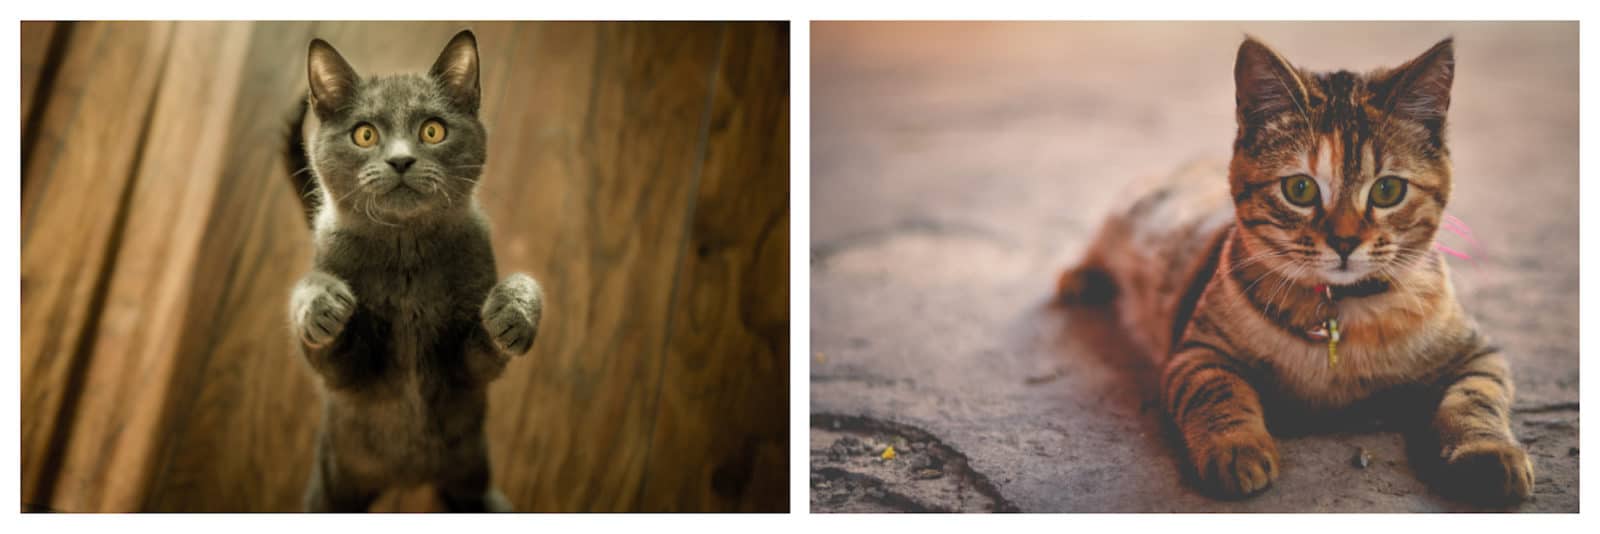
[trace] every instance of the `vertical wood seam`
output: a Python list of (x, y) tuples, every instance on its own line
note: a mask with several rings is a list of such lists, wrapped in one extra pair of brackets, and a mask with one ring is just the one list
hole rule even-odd
[[(595, 55), (590, 64), (590, 79), (591, 87), (585, 105), (582, 126), (577, 135), (578, 139), (575, 151), (583, 150), (588, 136), (592, 134), (594, 127), (594, 118), (598, 97), (598, 82), (604, 57), (603, 53), (605, 42), (603, 31), (606, 27), (596, 24), (595, 29)], [(517, 440), (526, 435), (526, 427), (530, 419), (522, 416), (516, 423), (513, 440)], [(532, 399), (537, 393), (537, 388), (531, 387), (522, 392), (520, 406), (532, 405)], [(583, 170), (589, 171), (591, 178), (599, 173), (590, 167)], [(537, 38), (541, 35), (536, 35), (532, 43), (536, 46), (539, 42)], [(511, 86), (509, 74), (505, 83), (507, 88)], [(537, 47), (531, 57), (537, 57)]]
[(674, 320), (681, 286), (685, 275), (685, 263), (689, 246), (694, 237), (694, 224), (700, 186), (708, 157), (710, 127), (716, 103), (718, 77), (720, 73), (728, 37), (728, 22), (720, 22), (718, 28), (718, 44), (713, 54), (707, 74), (707, 88), (706, 104), (702, 114), (696, 150), (697, 156), (687, 196), (687, 207), (683, 230), (674, 263), (674, 276), (669, 295), (664, 331), (658, 356), (659, 362), (656, 390), (652, 404), (654, 413), (645, 436), (646, 441), (643, 470), (633, 507), (634, 511), (641, 511), (650, 480), (650, 466), (657, 425), (661, 416), (661, 401), (667, 373)]

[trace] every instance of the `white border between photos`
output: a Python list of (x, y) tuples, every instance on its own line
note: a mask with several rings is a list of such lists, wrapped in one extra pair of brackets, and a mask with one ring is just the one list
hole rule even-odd
[[(977, 528), (1021, 528), (1093, 532), (1109, 529), (1207, 531), (1290, 529), (1299, 533), (1418, 529), (1484, 532), (1516, 527), (1576, 531), (1584, 520), (1576, 514), (1523, 516), (1353, 515), (1307, 517), (1296, 515), (1142, 515), (1052, 514), (1013, 516), (838, 516), (809, 514), (810, 210), (810, 21), (835, 19), (1238, 20), (1394, 19), (1403, 20), (1573, 20), (1588, 14), (1573, 2), (1538, 0), (1503, 2), (1463, 1), (1443, 6), (1378, 0), (1349, 0), (1332, 4), (1259, 1), (1236, 2), (1126, 1), (1111, 2), (1037, 1), (885, 1), (789, 0), (760, 2), (721, 0), (448, 3), (407, 0), (343, 2), (297, 0), (239, 3), (185, 1), (125, 2), (58, 0), (12, 4), (18, 19), (584, 19), (775, 19), (791, 21), (790, 333), (790, 515), (598, 515), (433, 516), (175, 515), (14, 515), (8, 532), (77, 531), (247, 532), (324, 531), (438, 532), (442, 530), (581, 532), (815, 532), (819, 531), (965, 533)], [(19, 363), (20, 283), (4, 287), (7, 367), (4, 422), (7, 480), (19, 480)], [(5, 167), (8, 188), (5, 275), (19, 281), (20, 247), (17, 216), (20, 212), (20, 159)], [(18, 24), (4, 28), (7, 68), (4, 90), (10, 102), (18, 102)], [(1589, 127), (1594, 115), (1582, 105), (1581, 154), (1596, 154)], [(1586, 275), (1598, 261), (1592, 246), (1583, 246), (1580, 267)], [(1580, 244), (1587, 245), (1599, 229), (1591, 216), (1581, 227)], [(1595, 79), (1586, 67), (1581, 77), (1584, 98), (1594, 93)], [(1595, 290), (1581, 290), (1581, 309), (1597, 309)], [(1581, 193), (1581, 206), (1600, 209), (1592, 186)], [(8, 502), (20, 503), (19, 483), (2, 487)], [(1600, 51), (1581, 38), (1581, 65)], [(1596, 313), (1581, 317), (1582, 332), (1596, 331)], [(18, 129), (4, 131), (9, 146), (18, 146)], [(21, 124), (17, 106), (4, 111), (13, 124)], [(1584, 496), (1582, 509), (1592, 509), (1595, 498)], [(1583, 383), (1596, 374), (1579, 368)], [(1591, 344), (1580, 339), (1580, 355)], [(1595, 395), (1582, 394), (1585, 405)]]
[(790, 141), (790, 345), (790, 512), (809, 511), (809, 432), (811, 339), (810, 290), (810, 140), (810, 24), (802, 21), (790, 21), (790, 70), (791, 74), (790, 105), (791, 136)]

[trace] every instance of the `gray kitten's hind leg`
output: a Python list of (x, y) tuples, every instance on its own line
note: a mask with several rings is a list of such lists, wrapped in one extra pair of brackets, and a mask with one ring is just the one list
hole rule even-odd
[(469, 441), (470, 445), (457, 450), (450, 469), (436, 484), (439, 496), (450, 512), (514, 512), (510, 502), (503, 494), (492, 486), (486, 441), (480, 437)]
[(341, 476), (319, 438), (318, 449), (303, 501), (304, 511), (314, 513), (334, 512), (339, 513), (353, 513), (366, 512), (381, 493), (381, 489), (360, 484), (346, 476)]
[(499, 491), (491, 487), (479, 493), (463, 495), (459, 493), (450, 491), (441, 487), (439, 493), (441, 499), (450, 512), (465, 513), (510, 513), (515, 511), (508, 499)]

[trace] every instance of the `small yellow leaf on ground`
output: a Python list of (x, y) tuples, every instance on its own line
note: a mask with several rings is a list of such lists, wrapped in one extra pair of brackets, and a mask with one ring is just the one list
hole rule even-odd
[(882, 454), (881, 457), (886, 460), (891, 460), (895, 458), (896, 454), (893, 446), (888, 446)]

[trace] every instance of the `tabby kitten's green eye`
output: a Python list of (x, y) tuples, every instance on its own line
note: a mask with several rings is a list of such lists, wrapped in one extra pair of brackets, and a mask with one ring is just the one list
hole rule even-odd
[(1302, 174), (1284, 178), (1282, 182), (1283, 194), (1291, 203), (1300, 206), (1312, 206), (1319, 196), (1319, 190), (1315, 181), (1310, 177)]
[(377, 131), (373, 126), (363, 123), (356, 126), (352, 133), (352, 140), (358, 147), (367, 148), (376, 144), (378, 137)]
[(1399, 203), (1403, 198), (1407, 189), (1408, 181), (1394, 176), (1385, 176), (1374, 183), (1369, 194), (1370, 203), (1375, 207), (1384, 208), (1391, 207)]

